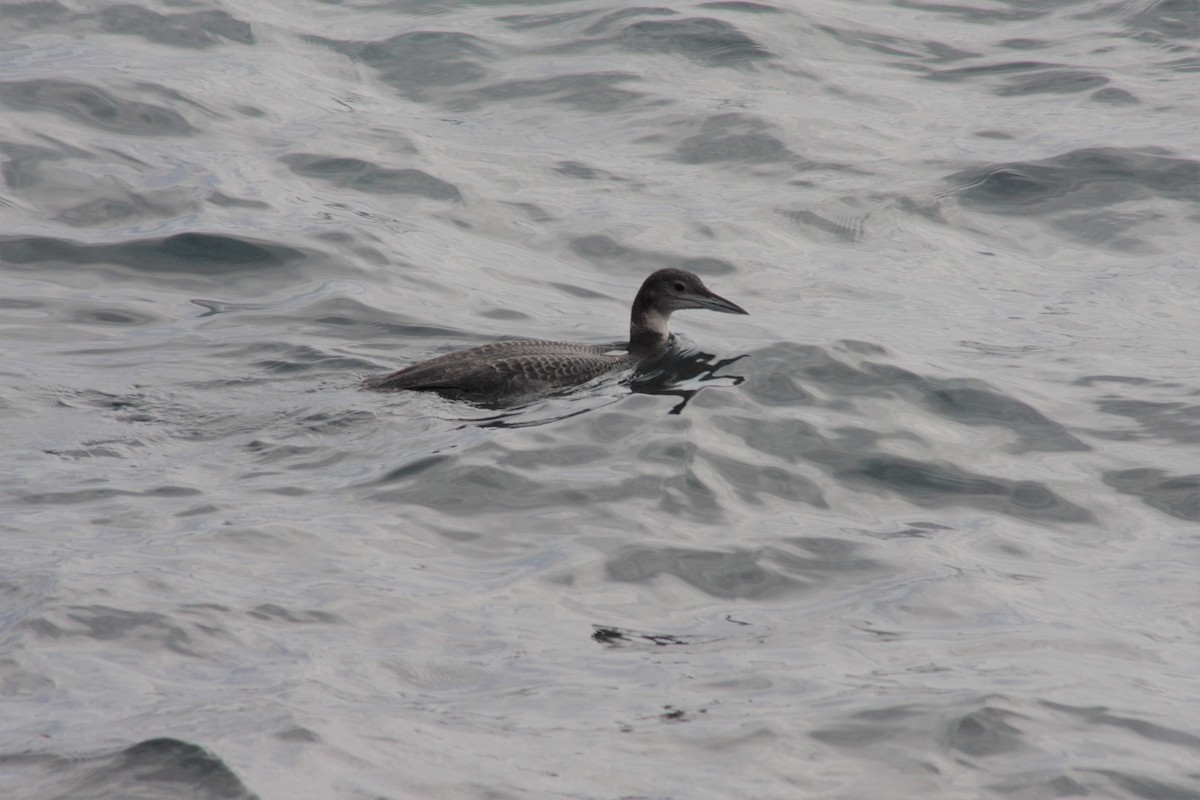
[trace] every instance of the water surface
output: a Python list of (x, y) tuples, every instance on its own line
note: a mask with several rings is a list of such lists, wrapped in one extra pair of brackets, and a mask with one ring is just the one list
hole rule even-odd
[[(969, 3), (474, 3), (10, 4), (0, 9), (0, 409), (0, 553), (0, 786), (6, 798), (804, 797), (1200, 798), (1196, 610), (1200, 453), (1200, 160), (1196, 148), (1200, 12), (1188, 2)], [(690, 269), (752, 315), (677, 314), (681, 357), (656, 377), (497, 412), (423, 396), (362, 393), (360, 379), (458, 347), (517, 336), (609, 343), (625, 335), (630, 299), (646, 274), (665, 265)]]

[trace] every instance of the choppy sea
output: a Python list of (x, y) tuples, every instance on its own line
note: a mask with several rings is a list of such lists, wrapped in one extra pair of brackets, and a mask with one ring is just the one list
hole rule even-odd
[[(7, 800), (630, 798), (1200, 798), (1200, 4), (1193, 0), (735, 0), (640, 6), (605, 2), (8, 0), (0, 8), (0, 790)], [(482, 409), (432, 396), (362, 392), (361, 379), (457, 348), (510, 337), (618, 342), (640, 280), (661, 266), (687, 267), (751, 315), (677, 314), (678, 358), (650, 382), (612, 381), (515, 409)]]

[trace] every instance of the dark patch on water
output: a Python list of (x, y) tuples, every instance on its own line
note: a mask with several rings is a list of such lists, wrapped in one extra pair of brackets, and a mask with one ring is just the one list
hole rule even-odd
[(1127, 430), (1115, 431), (1105, 430), (1093, 431), (1094, 435), (1123, 440), (1154, 438), (1164, 439), (1187, 445), (1200, 444), (1200, 405), (1181, 401), (1155, 401), (1110, 396), (1095, 402), (1100, 411), (1134, 421), (1141, 430), (1137, 432)]
[(614, 182), (628, 182), (629, 179), (621, 177), (610, 172), (592, 167), (577, 161), (561, 161), (555, 167), (554, 171), (567, 177), (585, 180), (606, 180)]
[(488, 103), (510, 104), (514, 101), (529, 99), (541, 102), (547, 101), (588, 113), (605, 113), (626, 109), (646, 96), (642, 93), (623, 88), (621, 84), (639, 80), (637, 75), (620, 72), (597, 72), (561, 75), (548, 78), (503, 81), (464, 92), (453, 106), (459, 110), (469, 110)]
[(1086, 210), (1149, 196), (1200, 204), (1200, 161), (1169, 156), (1164, 151), (1121, 148), (1084, 148), (1040, 161), (1005, 163), (967, 170), (949, 176), (945, 179), (957, 187), (953, 190), (966, 205), (990, 213), (1039, 216), (1048, 213), (1072, 210)]
[(583, 10), (555, 13), (533, 14), (519, 14), (499, 17), (495, 18), (513, 30), (524, 31), (554, 26), (562, 26), (594, 16), (596, 12), (592, 10)]
[[(663, 721), (674, 722), (679, 722), (688, 721), (687, 713), (685, 710), (677, 708), (671, 705), (665, 705), (662, 712), (659, 716)], [(706, 711), (702, 708), (701, 713)]]
[(76, 310), (70, 317), (71, 321), (85, 325), (111, 326), (144, 325), (162, 321), (164, 318), (160, 316), (142, 313), (135, 313), (123, 310), (105, 309)]
[[(135, 309), (117, 302), (111, 305), (104, 303), (79, 299), (61, 301), (48, 307), (43, 319), (48, 321), (65, 322), (72, 326), (87, 330), (92, 328), (153, 326), (168, 321), (170, 317), (145, 310), (145, 305), (140, 305)], [(24, 305), (20, 303), (8, 304), (0, 302), (0, 308), (37, 308), (46, 307), (41, 304)]]
[(1128, 91), (1113, 87), (1107, 87), (1097, 91), (1092, 94), (1090, 99), (1096, 102), (1114, 105), (1131, 105), (1140, 103), (1140, 100)]
[(1019, 51), (1028, 51), (1049, 48), (1052, 43), (1042, 39), (1036, 39), (1025, 37), (1019, 37), (1004, 40), (998, 43), (998, 46)]
[(971, 757), (984, 758), (1019, 751), (1025, 747), (1025, 733), (1013, 723), (1026, 718), (1013, 712), (990, 706), (984, 706), (949, 722), (947, 732), (947, 743), (949, 747)]
[(1073, 382), (1073, 385), (1084, 386), (1090, 386), (1102, 383), (1114, 383), (1141, 386), (1153, 383), (1150, 379), (1131, 376), (1107, 375), (1093, 375), (1083, 377)]
[(413, 31), (376, 42), (339, 41), (310, 36), (309, 41), (327, 46), (378, 71), (380, 79), (397, 90), (408, 99), (420, 102), (430, 99), (427, 93), (430, 88), (457, 86), (482, 80), (489, 72), (479, 63), (491, 58), (483, 40), (469, 34), (432, 31)]
[(193, 658), (204, 658), (204, 640), (216, 637), (223, 639), (228, 635), (209, 625), (193, 624), (186, 628), (175, 622), (176, 617), (156, 612), (139, 612), (99, 605), (84, 606), (67, 606), (60, 612), (63, 618), (60, 624), (44, 617), (32, 618), (23, 625), (41, 637), (56, 639), (80, 637), (105, 642), (120, 641), (132, 649), (155, 653), (166, 651)]
[(1057, 3), (1029, 3), (1011, 2), (1004, 4), (1008, 7), (988, 6), (977, 6), (955, 3), (921, 2), (917, 0), (894, 0), (894, 5), (899, 8), (907, 8), (925, 12), (939, 13), (957, 17), (969, 22), (992, 24), (1006, 22), (1018, 22), (1038, 19), (1052, 12)]
[[(647, 95), (624, 88), (620, 84), (640, 79), (634, 74), (619, 72), (591, 72), (531, 80), (517, 80), (488, 86), (470, 93), (469, 97), (475, 97), (481, 102), (509, 102), (523, 97), (538, 98), (544, 97), (554, 103), (591, 114), (605, 114), (628, 108)], [(660, 104), (671, 101), (653, 101)]]
[(859, 555), (859, 546), (846, 540), (818, 537), (798, 537), (781, 541), (782, 546), (750, 550), (717, 551), (675, 547), (628, 546), (606, 561), (605, 571), (608, 578), (616, 582), (639, 583), (670, 575), (707, 594), (724, 599), (773, 597), (799, 591), (809, 591), (821, 586), (840, 581), (860, 581), (885, 569), (881, 562)]
[(436, 455), (417, 459), (411, 462), (395, 468), (389, 471), (377, 480), (374, 485), (385, 485), (393, 483), (403, 483), (434, 467), (442, 465), (451, 460), (448, 455)]
[(84, 228), (111, 224), (130, 220), (134, 218), (155, 215), (168, 217), (179, 213), (183, 210), (177, 203), (167, 208), (156, 209), (142, 197), (133, 193), (128, 193), (124, 198), (112, 197), (97, 198), (66, 209), (59, 213), (55, 218), (72, 227)]
[(683, 56), (705, 66), (736, 66), (768, 58), (770, 54), (764, 47), (743, 33), (730, 23), (716, 19), (699, 17), (667, 20), (645, 20), (631, 23), (623, 28), (615, 38), (617, 45), (632, 51), (653, 54), (671, 54)]
[(48, 111), (55, 112), (85, 125), (108, 132), (132, 135), (182, 135), (191, 133), (195, 130), (181, 114), (166, 107), (135, 101), (125, 100), (109, 92), (81, 82), (57, 79), (38, 79), (0, 83), (0, 105), (22, 112)]
[(1024, 402), (1005, 395), (973, 380), (957, 379), (942, 380), (921, 378), (905, 371), (899, 370), (917, 391), (918, 401), (928, 410), (960, 424), (971, 425), (995, 425), (1007, 428), (1017, 433), (1022, 439), (1015, 451), (1040, 450), (1085, 451), (1091, 448), (1066, 431), (1063, 426), (1049, 419)]
[(1090, 512), (1060, 497), (1044, 485), (1034, 481), (1018, 481), (973, 473), (947, 462), (928, 462), (886, 454), (851, 454), (843, 450), (809, 453), (809, 459), (832, 468), (834, 477), (850, 485), (884, 490), (894, 493), (915, 504), (933, 508), (955, 505), (965, 505), (1030, 520), (1068, 522), (1091, 522), (1094, 518)]
[(7, 158), (0, 168), (0, 173), (10, 189), (28, 189), (42, 182), (41, 167), (43, 163), (61, 160), (68, 156), (65, 151), (6, 141), (0, 143), (0, 150)]
[(1113, 726), (1130, 731), (1152, 742), (1179, 746), (1200, 751), (1200, 737), (1190, 732), (1153, 723), (1131, 717), (1114, 714), (1109, 708), (1102, 706), (1081, 707), (1068, 705), (1040, 699), (1039, 704), (1046, 708), (1065, 714), (1091, 725)]
[(934, 523), (916, 521), (906, 525), (899, 524), (888, 530), (850, 529), (854, 532), (882, 540), (916, 538), (930, 538), (940, 531), (952, 530), (950, 527)]
[(1125, 24), (1133, 31), (1135, 36), (1146, 41), (1157, 42), (1163, 39), (1174, 39), (1191, 40), (1200, 39), (1200, 3), (1195, 0), (1156, 0), (1124, 17)]
[(946, 44), (932, 40), (913, 40), (876, 32), (824, 25), (817, 28), (843, 44), (890, 56), (913, 59), (918, 59), (924, 63), (950, 63), (968, 58), (978, 57), (978, 53), (961, 50)]
[[(40, 492), (21, 495), (18, 499), (22, 503), (32, 505), (65, 505), (87, 503), (117, 497), (135, 497), (160, 498), (200, 496), (204, 493), (191, 487), (164, 485), (139, 491), (110, 488), (93, 488), (70, 491)], [(116, 452), (87, 453), (89, 455), (116, 455)], [(63, 453), (63, 455), (81, 455), (81, 453)], [(60, 454), (54, 451), (46, 451), (52, 454)]]
[(263, 201), (241, 198), (232, 197), (219, 191), (211, 191), (206, 199), (208, 203), (218, 207), (247, 209), (264, 211), (269, 209), (270, 205)]
[(759, 13), (770, 14), (783, 13), (778, 7), (745, 0), (716, 0), (712, 2), (701, 3), (698, 7), (747, 13)]
[(688, 164), (733, 163), (781, 163), (801, 167), (808, 165), (805, 160), (786, 146), (781, 140), (767, 132), (771, 127), (761, 120), (749, 115), (732, 113), (706, 117), (699, 124), (698, 132), (681, 140), (670, 156), (673, 160)]
[[(670, 704), (662, 705), (660, 712), (652, 716), (641, 716), (635, 721), (657, 720), (666, 723), (682, 723), (692, 721), (694, 717), (689, 715), (688, 711)], [(622, 722), (619, 726), (619, 730), (624, 733), (633, 733), (636, 729), (633, 724)], [(695, 713), (704, 714), (708, 713), (708, 708), (698, 708)]]
[(112, 264), (151, 274), (175, 274), (206, 277), (280, 269), (309, 256), (303, 250), (229, 235), (201, 233), (185, 233), (162, 238), (132, 240), (119, 244), (83, 244), (59, 238), (33, 236), (0, 238), (0, 260), (13, 264), (30, 264), (87, 265)]
[(912, 720), (922, 714), (918, 708), (906, 706), (886, 706), (853, 713), (848, 721), (812, 730), (809, 735), (818, 741), (837, 747), (859, 748), (903, 736)]
[(0, 308), (18, 310), (26, 310), (39, 309), (47, 307), (46, 303), (39, 301), (20, 298), (10, 298), (0, 297)]
[(355, 157), (341, 157), (302, 153), (283, 156), (280, 160), (299, 175), (324, 181), (338, 187), (376, 194), (407, 194), (423, 196), (435, 200), (461, 201), (462, 197), (457, 187), (418, 169), (390, 169)]
[[(1027, 734), (1019, 726), (1030, 718), (998, 706), (1001, 697), (984, 703), (971, 702), (972, 709), (964, 711), (955, 709), (930, 721), (931, 709), (919, 704), (885, 706), (853, 713), (847, 721), (814, 730), (810, 735), (817, 740), (834, 746), (859, 750), (913, 736), (914, 731), (930, 726), (937, 729), (937, 746), (949, 749), (971, 759), (985, 759), (1028, 750)], [(930, 665), (924, 671), (940, 671), (937, 667)]]
[(587, 35), (592, 36), (612, 31), (630, 19), (649, 16), (658, 17), (670, 17), (677, 16), (678, 12), (670, 8), (664, 7), (652, 7), (633, 6), (606, 13), (598, 20), (587, 27), (584, 31)]
[[(410, 503), (457, 516), (488, 516), (507, 511), (531, 512), (536, 509), (566, 509), (603, 506), (610, 503), (630, 504), (642, 501), (657, 501), (666, 511), (697, 522), (717, 524), (720, 510), (712, 489), (685, 470), (664, 479), (653, 474), (633, 473), (622, 479), (587, 483), (555, 478), (552, 471), (566, 464), (604, 463), (608, 457), (607, 450), (595, 449), (589, 461), (562, 460), (580, 458), (584, 452), (581, 448), (547, 449), (526, 454), (521, 470), (510, 466), (501, 457), (496, 465), (466, 465), (453, 460), (432, 465), (418, 479), (368, 495), (373, 500), (389, 503)], [(656, 445), (647, 445), (635, 458), (656, 461)]]
[(1162, 62), (1158, 66), (1177, 72), (1186, 73), (1200, 72), (1200, 56), (1193, 56)]
[(1145, 432), (1151, 435), (1172, 440), (1182, 444), (1200, 444), (1200, 405), (1177, 402), (1157, 402), (1134, 400), (1104, 400), (1097, 404), (1102, 411), (1136, 420)]
[(1004, 86), (997, 89), (996, 94), (1000, 96), (1017, 96), (1029, 94), (1065, 94), (1093, 90), (1108, 84), (1109, 79), (1098, 73), (1074, 68), (1045, 69), (1030, 75), (1012, 79)]
[(592, 639), (596, 642), (614, 647), (644, 645), (648, 644), (654, 647), (683, 646), (718, 641), (715, 637), (701, 637), (693, 635), (659, 634), (643, 632), (611, 626), (593, 625)]
[[(1002, 427), (1012, 432), (1017, 440), (1006, 449), (1014, 452), (1041, 451), (1084, 451), (1092, 449), (1056, 422), (1029, 405), (981, 381), (970, 379), (928, 378), (892, 365), (864, 361), (857, 367), (840, 360), (819, 347), (782, 343), (751, 353), (753, 370), (744, 390), (760, 402), (769, 405), (829, 405), (842, 408), (854, 396), (901, 399), (937, 416), (963, 425)], [(822, 396), (837, 399), (819, 402), (807, 386), (820, 391)]]
[(706, 460), (727, 482), (741, 499), (752, 506), (761, 506), (766, 503), (760, 495), (778, 498), (785, 501), (804, 503), (814, 507), (823, 508), (829, 507), (821, 489), (816, 482), (793, 471), (776, 466), (758, 464), (710, 453)]
[(1053, 63), (1034, 61), (1015, 61), (959, 67), (932, 71), (925, 77), (934, 80), (951, 82), (970, 81), (998, 76), (1008, 76), (1007, 81), (993, 89), (995, 94), (1005, 97), (1016, 97), (1032, 94), (1068, 94), (1097, 89), (1109, 83), (1109, 79), (1103, 75), (1094, 71)]
[(29, 2), (0, 4), (0, 17), (9, 31), (22, 30), (31, 30), (52, 25), (60, 25), (71, 16), (71, 11), (55, 0), (33, 0)]
[(323, 739), (318, 733), (307, 728), (297, 726), (280, 732), (276, 735), (281, 741), (303, 743), (322, 743)]
[(102, 9), (99, 14), (102, 29), (109, 33), (137, 35), (148, 41), (169, 46), (192, 48), (202, 48), (221, 43), (223, 39), (247, 45), (254, 45), (256, 41), (249, 24), (236, 19), (223, 10), (210, 10), (163, 15), (136, 5), (120, 4)]
[(627, 548), (606, 562), (605, 573), (609, 580), (618, 582), (639, 583), (666, 575), (672, 576), (708, 595), (728, 599), (773, 596), (801, 588), (797, 581), (760, 562), (765, 556), (760, 552), (742, 551), (722, 552), (680, 548), (653, 548), (640, 546)]
[(1148, 468), (1139, 468), (1106, 472), (1102, 477), (1106, 484), (1125, 494), (1136, 496), (1148, 505), (1172, 516), (1191, 522), (1200, 522), (1200, 474), (1171, 476), (1163, 470)]
[(309, 609), (303, 610), (292, 610), (273, 603), (265, 603), (246, 613), (256, 619), (269, 622), (284, 622), (294, 624), (334, 624), (344, 622), (338, 616), (322, 611)]
[[(1039, 161), (1005, 163), (967, 170), (946, 177), (955, 187), (952, 191), (966, 207), (983, 213), (1031, 217), (1066, 234), (1067, 238), (1123, 252), (1142, 253), (1155, 252), (1151, 227), (1168, 215), (1144, 202), (1153, 199), (1200, 204), (1200, 161), (1174, 157), (1158, 149), (1086, 148)], [(1106, 99), (1124, 102), (1116, 96)], [(1130, 201), (1143, 201), (1139, 206)]]
[(806, 461), (818, 465), (847, 487), (892, 493), (920, 506), (930, 508), (963, 505), (1032, 520), (1067, 522), (1085, 522), (1093, 519), (1090, 512), (1060, 497), (1047, 487), (1035, 481), (1022, 481), (981, 475), (943, 461), (921, 461), (880, 452), (872, 447), (882, 436), (872, 431), (846, 428), (826, 437), (813, 426), (800, 420), (750, 421), (730, 416), (716, 417), (719, 428), (743, 439), (749, 447), (789, 462)]
[[(1106, 777), (1120, 790), (1116, 797), (1125, 794), (1145, 800), (1200, 800), (1200, 792), (1183, 784), (1167, 782), (1132, 772), (1106, 769), (1079, 769), (1083, 773), (1092, 773)], [(1198, 777), (1193, 773), (1190, 777), (1194, 779)]]
[(221, 800), (257, 800), (257, 796), (249, 790), (223, 760), (198, 745), (170, 738), (159, 738), (140, 742), (115, 753), (86, 756), (24, 753), (0, 755), (0, 764), (5, 770), (29, 774), (29, 779), (45, 787), (56, 786), (54, 795), (43, 795), (60, 799), (83, 798), (90, 800)]

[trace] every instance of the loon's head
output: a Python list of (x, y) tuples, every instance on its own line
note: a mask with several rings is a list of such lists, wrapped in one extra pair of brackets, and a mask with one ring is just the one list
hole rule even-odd
[(630, 328), (630, 352), (644, 357), (667, 346), (670, 336), (668, 321), (674, 311), (690, 309), (706, 309), (724, 313), (749, 314), (743, 308), (709, 290), (697, 275), (683, 269), (667, 268), (652, 273), (643, 283), (633, 303)]
[(743, 308), (709, 290), (697, 275), (685, 270), (674, 268), (665, 268), (652, 273), (644, 282), (634, 303), (635, 309), (640, 305), (644, 308), (655, 310), (665, 318), (675, 311), (696, 308), (736, 314), (749, 314)]

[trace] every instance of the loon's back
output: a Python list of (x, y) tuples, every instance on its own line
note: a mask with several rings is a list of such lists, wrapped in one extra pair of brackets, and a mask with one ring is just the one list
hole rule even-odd
[(450, 398), (480, 402), (492, 402), (544, 395), (585, 383), (595, 378), (635, 366), (637, 361), (630, 353), (604, 345), (590, 345), (541, 340), (515, 340), (492, 343), (442, 355), (379, 378), (369, 379), (363, 384), (367, 389), (433, 391)]

